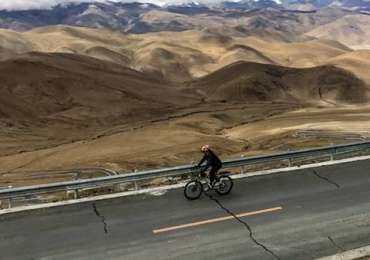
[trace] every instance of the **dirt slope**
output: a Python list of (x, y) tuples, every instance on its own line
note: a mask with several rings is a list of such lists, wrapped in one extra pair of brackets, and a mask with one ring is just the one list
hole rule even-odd
[[(134, 116), (130, 111), (135, 110), (139, 116), (141, 111), (147, 113), (153, 113), (160, 111), (168, 106), (175, 106), (187, 103), (186, 98), (182, 99), (180, 94), (175, 90), (153, 78), (147, 76), (139, 72), (107, 62), (103, 62), (89, 57), (71, 54), (49, 54), (31, 53), (0, 63), (0, 74), (2, 81), (0, 101), (2, 113), (9, 117), (17, 115), (32, 116), (67, 116), (73, 111), (77, 114), (84, 114), (83, 110), (89, 110), (89, 118), (93, 115), (103, 118), (110, 116), (126, 118)], [(168, 100), (163, 100), (163, 94), (167, 94)]]
[(370, 48), (370, 15), (362, 15), (348, 15), (338, 19), (328, 24), (323, 25), (317, 28), (306, 34), (306, 35), (315, 37), (320, 38), (333, 40), (338, 41), (354, 49), (361, 49)]
[(303, 104), (332, 103), (363, 103), (368, 101), (368, 89), (366, 84), (347, 71), (331, 66), (326, 66), (303, 69), (296, 69), (284, 67), (254, 63), (238, 62), (215, 72), (194, 82), (192, 86), (203, 90), (208, 95), (210, 100), (229, 101), (243, 101), (247, 102), (266, 101), (277, 101), (294, 102)]
[(358, 77), (369, 84), (370, 84), (370, 50), (358, 50), (345, 54), (344, 54), (328, 60), (328, 61), (325, 63), (334, 65), (345, 69), (352, 72), (353, 73)]

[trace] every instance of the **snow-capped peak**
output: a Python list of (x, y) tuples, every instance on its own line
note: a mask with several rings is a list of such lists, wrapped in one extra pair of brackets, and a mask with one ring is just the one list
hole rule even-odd
[(190, 1), (186, 2), (181, 2), (171, 3), (167, 3), (166, 6), (171, 6), (188, 7), (198, 7), (205, 6), (205, 4), (203, 4), (197, 1)]

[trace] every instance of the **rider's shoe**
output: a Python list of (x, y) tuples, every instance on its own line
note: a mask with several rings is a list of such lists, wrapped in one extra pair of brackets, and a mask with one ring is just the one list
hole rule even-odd
[(220, 182), (219, 181), (215, 181), (212, 186), (214, 187), (212, 188), (218, 188), (220, 186)]
[(212, 181), (209, 185), (210, 185), (210, 187), (214, 189), (214, 188), (218, 188), (218, 187), (220, 184), (221, 183), (217, 180)]

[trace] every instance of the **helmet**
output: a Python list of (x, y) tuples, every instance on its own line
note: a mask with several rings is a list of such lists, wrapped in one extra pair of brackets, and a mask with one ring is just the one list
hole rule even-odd
[(208, 151), (210, 148), (210, 146), (208, 145), (204, 145), (201, 147), (201, 151), (204, 152)]

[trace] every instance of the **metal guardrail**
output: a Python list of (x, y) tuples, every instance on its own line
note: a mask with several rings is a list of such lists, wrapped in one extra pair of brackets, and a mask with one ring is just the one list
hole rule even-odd
[(94, 167), (96, 168), (82, 168), (66, 169), (62, 170), (32, 171), (23, 171), (15, 172), (17, 171), (12, 171), (9, 173), (16, 175), (27, 175), (32, 174), (31, 178), (35, 176), (35, 178), (40, 177), (44, 177), (48, 175), (52, 175), (53, 176), (57, 175), (70, 174), (76, 174), (82, 177), (83, 175), (87, 175), (90, 173), (92, 173), (96, 175), (101, 175), (106, 176), (117, 175), (117, 172), (107, 169), (99, 167)]
[[(0, 189), (0, 200), (31, 196), (42, 194), (57, 192), (77, 191), (83, 189), (99, 188), (117, 184), (127, 183), (150, 179), (169, 177), (175, 177), (190, 174), (200, 168), (194, 168), (194, 165), (186, 165), (176, 167), (152, 170), (130, 173), (120, 173), (116, 175), (71, 181), (61, 182), (57, 183), (5, 189)], [(330, 156), (332, 160), (335, 154), (355, 152), (370, 148), (370, 142), (362, 142), (356, 143), (339, 145), (310, 149), (301, 150), (269, 155), (247, 157), (235, 160), (223, 161), (223, 168), (234, 168), (261, 163), (284, 160), (288, 160), (290, 164), (293, 159), (321, 156)]]

